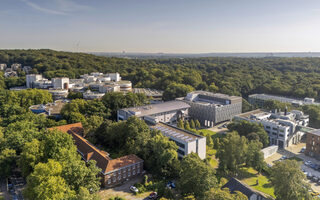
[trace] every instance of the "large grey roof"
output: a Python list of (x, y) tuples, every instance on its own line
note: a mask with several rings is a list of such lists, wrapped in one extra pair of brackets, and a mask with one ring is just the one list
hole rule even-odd
[(167, 112), (175, 110), (179, 110), (189, 108), (191, 107), (187, 103), (180, 101), (168, 101), (166, 102), (142, 106), (127, 108), (121, 110), (124, 110), (130, 112), (136, 116), (138, 117), (151, 115), (160, 113)]

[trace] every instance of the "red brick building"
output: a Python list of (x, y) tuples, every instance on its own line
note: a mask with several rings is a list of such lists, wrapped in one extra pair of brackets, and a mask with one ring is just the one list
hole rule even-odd
[(142, 173), (143, 169), (143, 160), (137, 156), (133, 154), (125, 156), (115, 159), (111, 159), (108, 153), (100, 150), (90, 143), (85, 139), (81, 135), (83, 134), (84, 130), (81, 123), (76, 123), (50, 128), (49, 130), (57, 129), (57, 130), (71, 134), (77, 147), (78, 152), (86, 162), (94, 159), (97, 163), (96, 165), (101, 169), (100, 176), (102, 177), (101, 181), (103, 187), (111, 187), (122, 183)]
[(320, 159), (320, 129), (317, 129), (309, 131), (306, 134), (306, 147), (305, 154), (309, 156), (315, 157), (316, 159)]

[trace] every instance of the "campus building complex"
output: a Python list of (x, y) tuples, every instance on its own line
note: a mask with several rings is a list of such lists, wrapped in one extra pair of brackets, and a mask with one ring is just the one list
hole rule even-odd
[(275, 100), (284, 103), (289, 103), (295, 106), (307, 105), (312, 104), (320, 105), (320, 103), (315, 102), (314, 98), (304, 98), (303, 100), (290, 98), (273, 95), (265, 94), (251, 94), (253, 95), (249, 95), (248, 100), (250, 104), (255, 105), (259, 107), (263, 107), (265, 102), (269, 100)]
[(195, 92), (188, 93), (186, 97), (182, 98), (178, 98), (176, 99), (187, 103), (191, 106), (188, 111), (190, 117), (198, 120), (202, 125), (207, 127), (211, 127), (220, 122), (226, 121), (232, 119), (234, 115), (240, 114), (242, 111), (242, 98), (237, 96), (231, 96), (223, 94), (207, 92), (205, 91), (193, 91)]
[(74, 142), (77, 147), (78, 152), (81, 156), (83, 160), (87, 162), (91, 160), (95, 160), (97, 167), (101, 169), (100, 173), (102, 186), (105, 187), (112, 187), (127, 181), (136, 176), (142, 174), (143, 170), (143, 163), (144, 161), (137, 156), (133, 154), (125, 156), (115, 159), (111, 159), (108, 153), (100, 150), (90, 143), (85, 139), (81, 136), (84, 130), (81, 123), (75, 123), (51, 128), (48, 130), (57, 130), (68, 133), (73, 137)]
[(127, 120), (130, 116), (135, 116), (144, 120), (148, 123), (155, 124), (160, 122), (167, 123), (171, 124), (176, 122), (178, 118), (184, 119), (183, 118), (187, 116), (188, 116), (188, 110), (190, 107), (187, 103), (180, 101), (170, 101), (161, 103), (142, 106), (127, 108), (122, 109), (117, 111), (117, 117), (118, 121), (121, 120)]
[(259, 109), (234, 116), (234, 120), (245, 120), (251, 122), (258, 123), (263, 125), (265, 130), (269, 134), (270, 145), (277, 145), (281, 148), (285, 148), (292, 144), (298, 143), (301, 139), (305, 132), (301, 131), (301, 128), (308, 126), (309, 122), (309, 116), (304, 114), (302, 111), (293, 110), (289, 112), (285, 111), (286, 112), (277, 112), (276, 110), (272, 112), (267, 112)]
[(180, 129), (176, 127), (167, 124), (161, 123), (159, 123), (153, 126), (150, 126), (151, 129), (158, 130), (165, 136), (170, 138), (170, 140), (175, 142), (179, 148), (177, 152), (178, 152), (179, 159), (180, 158), (191, 153), (196, 153), (201, 159), (205, 159), (206, 157), (206, 137), (200, 136), (198, 135), (185, 130)]

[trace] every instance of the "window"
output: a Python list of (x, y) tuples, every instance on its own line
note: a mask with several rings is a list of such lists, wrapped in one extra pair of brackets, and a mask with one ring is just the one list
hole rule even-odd
[(185, 152), (179, 149), (178, 148), (177, 152), (182, 155), (185, 155)]
[(121, 176), (122, 175), (118, 176), (118, 180), (120, 181), (121, 180)]
[(266, 126), (266, 129), (270, 129), (270, 126)]
[(281, 133), (284, 133), (284, 130), (280, 130)]
[(271, 133), (274, 135), (277, 135), (277, 133), (275, 132)]
[(129, 178), (131, 176), (131, 172), (129, 170), (128, 175)]
[(283, 134), (279, 134), (279, 137), (284, 137), (284, 135)]
[(130, 166), (128, 169), (128, 172), (132, 171), (131, 170)]
[(121, 175), (121, 170), (119, 170), (118, 173), (118, 175)]
[(116, 182), (116, 177), (113, 177), (113, 182)]
[(133, 175), (137, 174), (136, 173), (134, 169), (133, 171)]
[(124, 172), (123, 177), (124, 178), (126, 178), (126, 174)]
[(111, 184), (111, 179), (108, 179), (108, 184)]
[(133, 168), (134, 170), (136, 166), (134, 164)]
[(277, 128), (272, 128), (273, 130), (277, 130)]
[(140, 173), (140, 168), (138, 166), (137, 171), (137, 173)]

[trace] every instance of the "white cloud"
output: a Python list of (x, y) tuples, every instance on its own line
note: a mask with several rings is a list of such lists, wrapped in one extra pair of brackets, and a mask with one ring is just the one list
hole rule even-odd
[(90, 8), (89, 6), (81, 5), (71, 0), (50, 0), (50, 5), (46, 5), (40, 4), (42, 5), (32, 2), (32, 0), (20, 0), (30, 7), (34, 9), (48, 14), (61, 15), (68, 15), (72, 12), (73, 12), (91, 9)]

